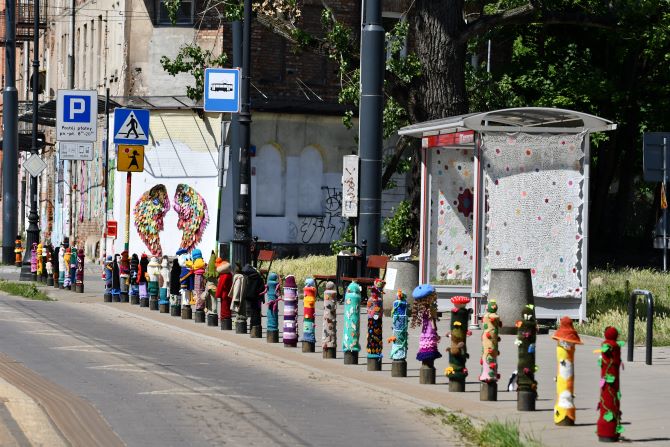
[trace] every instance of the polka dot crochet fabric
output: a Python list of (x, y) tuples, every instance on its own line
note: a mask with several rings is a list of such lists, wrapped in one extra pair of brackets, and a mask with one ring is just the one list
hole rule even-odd
[(432, 181), (431, 204), (431, 227), (435, 233), (431, 238), (431, 253), (436, 262), (431, 262), (430, 280), (435, 283), (447, 280), (469, 280), (472, 276), (472, 256), (473, 198), (473, 151), (453, 148), (436, 148), (431, 150), (431, 169)]
[(491, 133), (482, 136), (486, 188), (488, 197), (487, 230), (487, 272), (493, 268), (531, 268), (534, 294), (541, 297), (581, 297), (581, 285), (579, 259), (583, 236), (581, 223), (583, 204), (582, 194), (583, 176), (582, 172), (584, 153), (582, 147), (584, 134), (564, 135)]

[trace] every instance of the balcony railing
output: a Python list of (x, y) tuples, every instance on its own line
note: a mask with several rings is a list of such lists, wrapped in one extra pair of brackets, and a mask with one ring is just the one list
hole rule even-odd
[[(17, 0), (16, 7), (16, 41), (18, 42), (34, 40), (34, 20), (35, 0)], [(39, 6), (39, 29), (46, 29), (47, 25), (47, 18), (48, 0), (41, 0)], [(5, 46), (6, 37), (6, 23), (4, 9), (0, 15), (0, 46)]]

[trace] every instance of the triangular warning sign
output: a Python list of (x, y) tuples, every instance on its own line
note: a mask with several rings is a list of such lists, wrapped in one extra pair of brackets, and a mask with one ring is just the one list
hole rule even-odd
[(126, 118), (115, 135), (115, 139), (136, 140), (146, 140), (146, 132), (142, 128), (133, 111), (131, 111)]

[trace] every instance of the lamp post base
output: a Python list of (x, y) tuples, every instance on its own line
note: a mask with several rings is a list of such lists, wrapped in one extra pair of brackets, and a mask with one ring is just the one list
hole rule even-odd
[(357, 365), (358, 363), (358, 352), (350, 351), (345, 351), (344, 354), (344, 364), (347, 365)]
[(480, 389), (480, 401), (497, 401), (497, 382), (482, 382)]
[(434, 365), (434, 360), (424, 360), (420, 369), (420, 384), (436, 384), (436, 371)]
[(407, 364), (406, 360), (393, 360), (392, 365), (392, 377), (407, 377)]
[(367, 361), (367, 371), (381, 371), (382, 369), (382, 359), (380, 358), (368, 358)]
[(278, 343), (279, 341), (279, 334), (278, 330), (270, 330), (272, 331), (267, 331), (266, 335), (266, 339), (268, 343)]

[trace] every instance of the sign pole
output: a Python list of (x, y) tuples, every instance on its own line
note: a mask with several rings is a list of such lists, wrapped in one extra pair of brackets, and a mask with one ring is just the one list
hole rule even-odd
[(127, 171), (126, 188), (126, 202), (125, 231), (124, 250), (129, 253), (129, 248), (130, 226), (130, 212), (131, 190), (131, 185), (132, 173)]
[[(666, 272), (667, 270), (667, 250), (668, 246), (667, 237), (667, 228), (668, 224), (667, 217), (667, 208), (663, 208), (663, 271)], [(662, 150), (663, 157), (663, 184), (664, 188), (662, 188), (664, 195), (667, 177), (667, 164), (668, 160), (667, 153), (667, 138), (663, 137), (663, 152)]]

